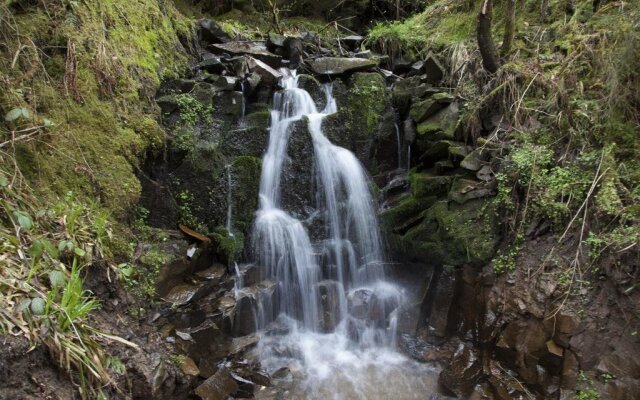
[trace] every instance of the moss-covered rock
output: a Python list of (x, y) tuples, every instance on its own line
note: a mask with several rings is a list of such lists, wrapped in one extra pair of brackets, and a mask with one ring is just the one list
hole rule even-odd
[(417, 131), (420, 136), (428, 137), (432, 140), (437, 139), (447, 139), (451, 140), (455, 139), (455, 134), (459, 119), (459, 106), (455, 103), (453, 103), (446, 108), (439, 111), (419, 124), (417, 127)]
[(422, 222), (408, 231), (405, 235), (394, 237), (392, 241), (395, 251), (410, 259), (417, 260), (431, 264), (437, 264), (460, 265), (464, 264), (481, 265), (490, 260), (494, 253), (499, 239), (495, 217), (495, 211), (491, 202), (480, 200), (474, 200), (461, 205), (440, 200), (424, 212)]
[(421, 198), (431, 196), (438, 196), (447, 193), (453, 180), (453, 176), (438, 176), (427, 173), (412, 173), (410, 177), (412, 197)]
[(232, 227), (233, 233), (240, 232), (248, 234), (252, 226), (256, 210), (258, 206), (258, 198), (262, 165), (261, 159), (251, 156), (241, 156), (235, 158), (231, 164), (231, 171), (230, 169), (232, 187), (231, 191), (232, 207)]
[(375, 173), (380, 170), (393, 168), (396, 155), (392, 109), (390, 96), (387, 90), (383, 76), (377, 73), (355, 73), (348, 81), (345, 92), (340, 85), (334, 85), (334, 95), (338, 104), (338, 112), (325, 118), (323, 122), (323, 129), (328, 138), (335, 144), (350, 150), (367, 166), (370, 172)]
[(260, 157), (264, 152), (267, 146), (268, 140), (268, 129), (270, 117), (270, 112), (266, 110), (264, 111), (259, 111), (246, 115), (244, 122), (244, 126), (238, 126), (232, 129), (222, 132), (221, 150), (226, 156), (231, 157), (242, 155)]

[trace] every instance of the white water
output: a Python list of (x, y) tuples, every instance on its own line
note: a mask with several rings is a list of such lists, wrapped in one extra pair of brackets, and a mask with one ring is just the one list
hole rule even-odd
[[(327, 101), (325, 109), (319, 112), (308, 92), (299, 88), (295, 71), (282, 70), (284, 77), (281, 83), (283, 90), (275, 94), (271, 120), (269, 144), (264, 156), (260, 187), (260, 205), (257, 213), (253, 236), (256, 258), (261, 267), (262, 279), (277, 283), (277, 294), (257, 305), (258, 327), (265, 332), (259, 344), (261, 362), (271, 373), (285, 366), (291, 371), (295, 381), (290, 398), (313, 399), (421, 399), (434, 391), (434, 370), (430, 367), (410, 361), (395, 351), (395, 320), (393, 310), (405, 301), (403, 290), (385, 280), (383, 251), (374, 202), (371, 195), (369, 177), (357, 158), (348, 150), (332, 144), (322, 132), (322, 118), (338, 110), (329, 85), (324, 88)], [(308, 165), (315, 172), (316, 206), (323, 218), (324, 234), (319, 238), (311, 239), (305, 226), (281, 207), (281, 182), (293, 122), (307, 118), (314, 151), (314, 165)], [(281, 334), (272, 335), (268, 333), (277, 317)]]

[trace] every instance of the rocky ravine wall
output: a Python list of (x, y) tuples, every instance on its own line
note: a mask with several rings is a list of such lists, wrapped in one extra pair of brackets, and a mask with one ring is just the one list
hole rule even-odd
[[(330, 140), (353, 151), (368, 168), (380, 190), (381, 218), (391, 256), (402, 263), (394, 268), (393, 274), (422, 278), (420, 301), (403, 311), (400, 320), (401, 348), (411, 356), (424, 361), (439, 361), (447, 366), (441, 376), (441, 385), (462, 398), (499, 399), (524, 398), (572, 398), (577, 389), (600, 385), (614, 399), (633, 399), (638, 390), (639, 369), (636, 359), (622, 355), (638, 353), (638, 343), (624, 325), (624, 318), (609, 305), (600, 307), (597, 317), (583, 318), (573, 303), (555, 313), (559, 287), (543, 273), (531, 274), (554, 239), (542, 231), (530, 233), (519, 263), (531, 263), (531, 268), (519, 268), (516, 275), (495, 275), (490, 262), (501, 240), (498, 211), (493, 198), (500, 151), (481, 140), (470, 145), (460, 115), (465, 105), (446, 88), (438, 88), (444, 70), (433, 56), (395, 74), (377, 68), (377, 59), (369, 52), (351, 53), (354, 58), (329, 58), (313, 54), (299, 68), (302, 84), (318, 102), (322, 102), (321, 83), (331, 81), (341, 111), (323, 121)], [(201, 62), (195, 66), (191, 76), (165, 83), (156, 98), (170, 134), (165, 154), (147, 162), (144, 197), (153, 225), (170, 228), (179, 222), (209, 235), (214, 262), (221, 262), (210, 269), (211, 259), (198, 267), (177, 270), (163, 281), (162, 293), (180, 312), (167, 318), (174, 327), (167, 334), (184, 345), (178, 346), (191, 358), (206, 383), (224, 382), (229, 394), (240, 390), (229, 371), (215, 370), (215, 363), (223, 359), (241, 360), (243, 352), (254, 344), (249, 314), (252, 298), (233, 299), (227, 268), (235, 261), (248, 257), (248, 238), (256, 206), (262, 155), (268, 137), (269, 103), (280, 76), (276, 68), (289, 65), (291, 52), (283, 40), (270, 40), (270, 52), (260, 46), (235, 43), (210, 22), (201, 24)], [(304, 120), (294, 130), (285, 167), (284, 184), (312, 188), (311, 173), (298, 167), (312, 154)], [(308, 195), (286, 196), (284, 201), (304, 219), (313, 215), (313, 190)], [(602, 298), (623, 299), (616, 283), (598, 286)], [(257, 384), (264, 376), (239, 364), (234, 373)], [(253, 266), (241, 270), (247, 281), (260, 282)], [(306, 38), (295, 42), (311, 55), (316, 48)], [(225, 226), (230, 198), (233, 237), (229, 236)], [(600, 374), (617, 378), (605, 382), (593, 380)], [(399, 128), (399, 141), (395, 136), (394, 121)]]

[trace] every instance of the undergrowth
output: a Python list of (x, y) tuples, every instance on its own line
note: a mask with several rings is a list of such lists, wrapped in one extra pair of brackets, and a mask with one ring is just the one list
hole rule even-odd
[[(99, 395), (102, 387), (113, 383), (112, 357), (103, 350), (103, 343), (115, 341), (135, 347), (132, 343), (96, 329), (91, 324), (90, 313), (100, 307), (99, 301), (83, 288), (83, 276), (95, 261), (105, 257), (112, 239), (113, 228), (106, 215), (96, 204), (85, 204), (77, 202), (72, 191), (58, 198), (41, 199), (22, 178), (19, 170), (2, 167), (0, 171), (0, 257), (4, 265), (0, 272), (0, 334), (25, 335), (32, 343), (46, 345), (52, 357), (62, 369), (72, 372), (72, 381), (77, 384), (81, 395), (88, 399)], [(0, 158), (3, 166), (15, 164), (11, 156), (2, 151)]]
[(156, 293), (147, 279), (163, 260), (162, 252), (151, 249), (127, 270), (117, 267), (122, 260), (132, 260), (136, 245), (128, 223), (140, 195), (141, 187), (136, 174), (146, 152), (158, 152), (164, 145), (165, 133), (159, 125), (160, 114), (153, 100), (158, 85), (164, 79), (184, 75), (188, 67), (195, 23), (176, 11), (173, 2), (164, 0), (46, 1), (7, 0), (0, 3), (0, 196), (0, 333), (25, 336), (34, 345), (45, 345), (62, 370), (68, 372), (83, 398), (105, 398), (104, 389), (115, 390), (114, 376), (122, 374), (125, 366), (103, 349), (111, 342), (135, 346), (127, 341), (96, 329), (91, 316), (100, 306), (99, 301), (83, 287), (83, 278), (90, 268), (108, 268), (107, 276), (131, 283), (131, 288), (151, 297)]

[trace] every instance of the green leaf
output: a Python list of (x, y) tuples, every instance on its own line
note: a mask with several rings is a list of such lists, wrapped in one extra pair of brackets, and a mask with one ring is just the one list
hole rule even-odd
[(49, 274), (49, 278), (51, 286), (54, 287), (60, 287), (65, 285), (66, 281), (66, 277), (64, 273), (60, 271), (51, 271)]
[(41, 241), (47, 254), (53, 258), (58, 258), (59, 254), (58, 250), (53, 243), (48, 240), (45, 239), (41, 240)]
[(29, 255), (33, 258), (35, 259), (39, 257), (43, 254), (44, 250), (44, 244), (39, 240), (35, 240), (31, 245), (29, 249)]
[(17, 120), (21, 118), (28, 119), (30, 118), (30, 114), (28, 110), (27, 109), (22, 107), (18, 107), (11, 110), (5, 115), (5, 121), (10, 122), (16, 121)]
[(52, 127), (56, 124), (54, 122), (47, 118), (44, 118), (43, 121), (43, 126), (47, 128)]
[(31, 218), (27, 213), (20, 211), (14, 211), (14, 215), (17, 220), (19, 225), (23, 228), (27, 230), (31, 229), (33, 227), (33, 223)]
[(34, 315), (40, 315), (44, 314), (45, 310), (46, 303), (45, 303), (44, 299), (40, 298), (33, 298), (30, 305), (31, 310)]
[(74, 249), (74, 253), (80, 257), (84, 257), (86, 254), (85, 250), (79, 247), (77, 247)]
[(66, 240), (61, 240), (58, 245), (58, 249), (61, 253), (62, 252), (66, 250), (73, 250), (74, 248), (74, 244), (72, 241)]
[(7, 177), (3, 175), (0, 175), (0, 187), (4, 187), (8, 186), (9, 182)]

